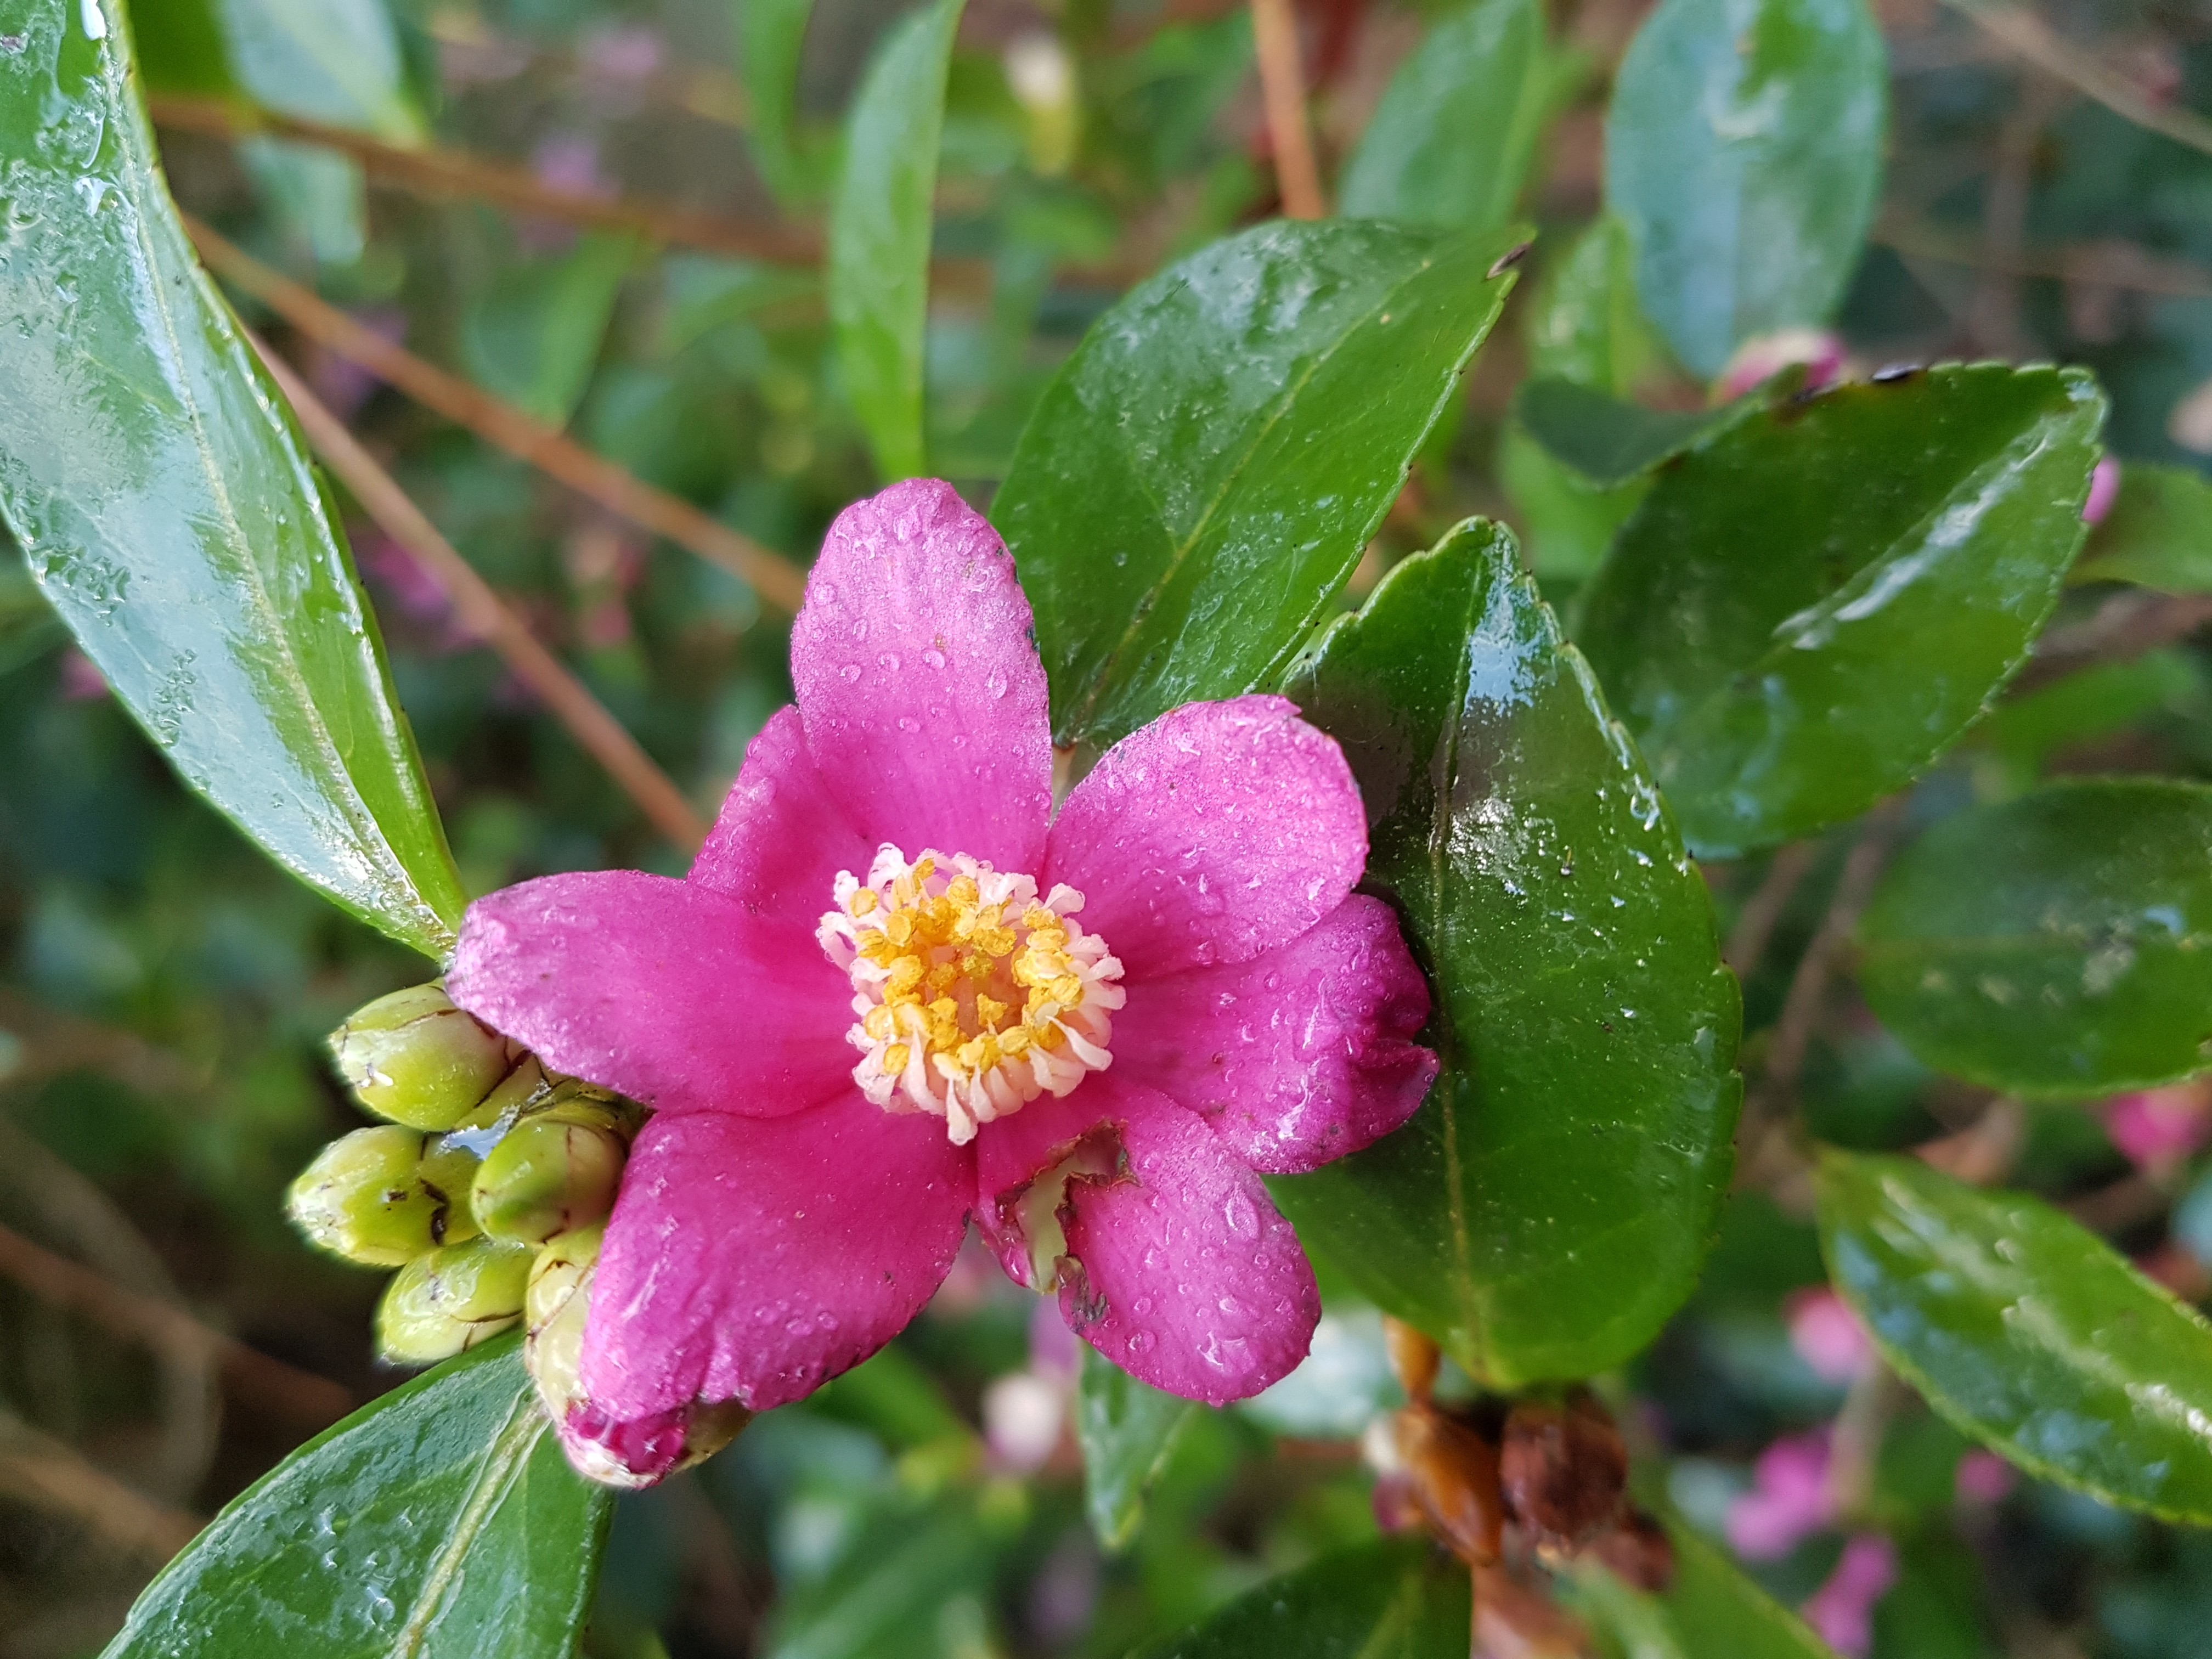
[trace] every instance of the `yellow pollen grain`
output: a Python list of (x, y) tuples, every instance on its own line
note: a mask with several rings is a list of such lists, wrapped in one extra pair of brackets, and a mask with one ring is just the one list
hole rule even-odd
[(884, 1052), (882, 1059), (883, 1069), (888, 1073), (896, 1075), (904, 1071), (911, 1060), (911, 1050), (905, 1042), (890, 1044)]
[(862, 888), (856, 890), (848, 902), (848, 912), (855, 917), (866, 916), (878, 908), (879, 902), (878, 894), (871, 888)]

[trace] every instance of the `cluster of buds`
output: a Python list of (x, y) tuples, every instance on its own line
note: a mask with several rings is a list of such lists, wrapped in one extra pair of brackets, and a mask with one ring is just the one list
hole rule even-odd
[(641, 1110), (575, 1079), (547, 1073), (535, 1058), (455, 1006), (434, 981), (395, 993), (363, 1006), (330, 1038), (341, 1074), (362, 1107), (385, 1121), (349, 1133), (326, 1146), (291, 1187), (289, 1212), (313, 1243), (363, 1266), (396, 1269), (377, 1311), (380, 1351), (393, 1364), (423, 1365), (450, 1357), (529, 1320), (528, 1357), (541, 1395), (558, 1421), (577, 1394), (575, 1370), (590, 1278)]
[(1632, 1504), (1627, 1492), (1628, 1459), (1622, 1437), (1604, 1407), (1585, 1389), (1556, 1400), (1482, 1398), (1460, 1405), (1440, 1402), (1434, 1393), (1442, 1357), (1431, 1339), (1395, 1320), (1387, 1320), (1389, 1358), (1409, 1403), (1374, 1425), (1364, 1449), (1378, 1473), (1375, 1498), (1378, 1517), (1391, 1530), (1424, 1528), (1468, 1564), (1474, 1583), (1474, 1653), (1526, 1659), (1570, 1659), (1588, 1650), (1583, 1631), (1543, 1589), (1540, 1571), (1593, 1559), (1638, 1589), (1662, 1591), (1672, 1576), (1672, 1553), (1662, 1527)]

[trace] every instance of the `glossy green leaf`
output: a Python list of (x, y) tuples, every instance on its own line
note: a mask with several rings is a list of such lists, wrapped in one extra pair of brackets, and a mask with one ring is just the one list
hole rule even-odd
[(933, 0), (897, 24), (876, 53), (848, 116), (844, 158), (830, 209), (826, 285), (840, 369), (847, 397), (866, 434), (878, 471), (886, 481), (916, 476), (924, 471), (924, 350), (935, 191), (948, 71), (963, 0)]
[(504, 271), (471, 304), (462, 320), (461, 347), (470, 373), (480, 384), (551, 427), (565, 426), (584, 395), (604, 343), (621, 285), (637, 249), (635, 240), (625, 234), (592, 234), (580, 239), (574, 248), (552, 258), (514, 265)]
[(1880, 191), (1887, 72), (1882, 39), (1863, 0), (1662, 0), (1631, 42), (1616, 81), (1607, 125), (1607, 204), (1626, 226), (1637, 251), (1638, 283), (1645, 310), (1687, 368), (1710, 379), (1746, 339), (1783, 327), (1824, 323), (1839, 301), (1856, 265)]
[(813, 183), (797, 119), (797, 94), (805, 35), (813, 0), (734, 0), (733, 8), (748, 106), (747, 133), (754, 167), (780, 200), (793, 204), (811, 193)]
[(1396, 71), (1344, 169), (1338, 210), (1347, 217), (1385, 218), (1446, 228), (1495, 230), (1511, 222), (1544, 126), (1557, 106), (1561, 77), (1547, 40), (1541, 0), (1476, 0), (1475, 3), (1436, 21)]
[(2061, 781), (2013, 801), (1962, 812), (1936, 825), (1892, 864), (1862, 922), (1861, 986), (1877, 1016), (1917, 1056), (1940, 1070), (2009, 1091), (2081, 1097), (2172, 1080), (2212, 1066), (2212, 787), (2166, 780), (2136, 778)]
[(1792, 839), (1851, 817), (1915, 776), (1962, 733), (2020, 664), (2051, 610), (2083, 531), (2080, 520), (2106, 400), (2081, 371), (1955, 365), (1876, 383), (1851, 383), (1757, 413), (1711, 435), (1662, 472), (1585, 596), (1576, 635), (1645, 756), (1696, 853), (1715, 858)]
[(1378, 1305), (1431, 1333), (1480, 1380), (1500, 1385), (1602, 1371), (1641, 1349), (1693, 1287), (1726, 1187), (1740, 1083), (1733, 1069), (1740, 1019), (1735, 980), (1719, 963), (1708, 896), (1648, 775), (1500, 529), (1474, 521), (1389, 572), (1361, 612), (1330, 633), (1289, 694), (1342, 745), (1366, 799), (1370, 823), (1370, 884), (1394, 899), (1437, 991), (1431, 1033), (1445, 1069), (1415, 1120), (1375, 1146), (1316, 1173), (1270, 1182), (1288, 1215)]
[(2072, 580), (2124, 581), (2172, 594), (2212, 594), (2212, 483), (2192, 468), (2129, 463), (2123, 469), (2118, 492), (2106, 517), (2092, 532)]
[(1542, 274), (1527, 331), (1531, 376), (1562, 379), (1625, 397), (1654, 366), (1658, 350), (1634, 293), (1632, 250), (1623, 226), (1609, 214), (1593, 222)]
[(1514, 415), (1522, 428), (1553, 458), (1594, 490), (1614, 490), (1648, 472), (1700, 441), (1736, 422), (1759, 404), (1755, 394), (1713, 409), (1687, 411), (1657, 410), (1618, 399), (1595, 387), (1558, 378), (1538, 378), (1524, 382), (1515, 397)]
[(103, 1659), (568, 1659), (587, 1615), (612, 1495), (576, 1476), (566, 1462), (522, 1364), (518, 1337), (472, 1351), (386, 1395), (302, 1447), (231, 1503), (143, 1593)]
[(0, 512), (25, 547), (40, 585), (121, 700), (191, 784), (291, 871), (386, 932), (435, 957), (448, 946), (465, 900), (338, 527), (292, 423), (228, 313), (197, 268), (155, 164), (152, 137), (131, 85), (128, 42), (112, 0), (0, 0), (0, 32), (21, 37), (21, 49), (0, 58), (0, 156), (17, 233), (0, 248), (0, 307), (14, 323), (0, 338)]
[(1514, 236), (1462, 237), (1386, 224), (1272, 222), (1204, 250), (1138, 287), (1097, 322), (1042, 397), (992, 508), (1035, 611), (1058, 741), (1111, 740), (1184, 702), (1233, 696), (1273, 682), (1322, 616), (1401, 489), (1410, 465), (1511, 289)]
[(1568, 1568), (1567, 1587), (1577, 1612), (1594, 1627), (1611, 1637), (1623, 1659), (1835, 1659), (1834, 1652), (1796, 1616), (1743, 1574), (1727, 1556), (1691, 1528), (1678, 1522), (1668, 1527), (1674, 1553), (1674, 1577), (1663, 1596), (1632, 1588), (1587, 1556)]
[(143, 82), (151, 91), (228, 99), (239, 91), (231, 76), (228, 49), (215, 9), (216, 0), (131, 0), (127, 9)]
[(258, 102), (284, 113), (363, 130), (393, 143), (416, 143), (424, 136), (424, 120), (406, 85), (396, 29), (383, 0), (209, 0), (225, 40), (233, 80)]
[(1083, 1350), (1074, 1423), (1085, 1463), (1086, 1510), (1094, 1533), (1107, 1550), (1118, 1551), (1132, 1541), (1140, 1523), (1145, 1495), (1165, 1467), (1178, 1437), (1199, 1407), (1138, 1381), (1086, 1346)]
[(1893, 1366), (1960, 1429), (2032, 1474), (2087, 1492), (2106, 1502), (2197, 1524), (2212, 1524), (2212, 1323), (2141, 1274), (2094, 1234), (2037, 1199), (1968, 1187), (1913, 1159), (1824, 1153), (1817, 1174), (1820, 1229), (1832, 1277)]
[(1302, 1570), (1267, 1581), (1194, 1626), (1144, 1646), (1136, 1659), (1467, 1659), (1472, 1618), (1468, 1570), (1419, 1536), (1389, 1540), (1325, 1557)]

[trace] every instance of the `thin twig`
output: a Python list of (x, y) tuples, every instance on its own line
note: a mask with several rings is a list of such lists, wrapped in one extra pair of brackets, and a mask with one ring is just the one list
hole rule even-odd
[(154, 1501), (87, 1461), (72, 1448), (0, 1411), (0, 1492), (85, 1525), (112, 1544), (158, 1565), (167, 1560), (191, 1541), (203, 1524), (196, 1516)]
[(767, 603), (793, 615), (804, 596), (805, 576), (793, 563), (674, 495), (660, 490), (476, 386), (433, 365), (386, 339), (307, 289), (246, 254), (201, 222), (186, 215), (187, 229), (209, 267), (321, 345), (577, 492), (741, 578)]
[(1766, 1048), (1765, 1063), (1756, 1085), (1748, 1089), (1739, 1129), (1741, 1182), (1769, 1187), (1797, 1166), (1779, 1117), (1795, 1096), (1820, 1012), (1826, 1005), (1832, 973), (1846, 946), (1887, 857), (1904, 805), (1903, 797), (1892, 797), (1875, 806), (1866, 817), (1858, 838), (1845, 858), (1827, 912), (1798, 963)]
[(1287, 217), (1316, 221), (1326, 216), (1327, 209), (1307, 117), (1299, 39), (1291, 0), (1250, 0), (1255, 41), (1267, 121), (1281, 204)]
[(587, 689), (546, 649), (341, 422), (313, 395), (289, 365), (257, 338), (262, 358), (296, 413), (311, 445), (381, 529), (409, 552), (446, 595), (462, 626), (491, 648), (605, 768), (664, 836), (687, 851), (696, 852), (708, 827), (677, 787)]
[(635, 76), (617, 72), (578, 52), (489, 32), (477, 15), (448, 9), (432, 13), (426, 30), (438, 44), (450, 79), (503, 79), (534, 65), (544, 65), (599, 88), (617, 92), (633, 88), (651, 99), (699, 118), (743, 131), (750, 125), (748, 101), (742, 82), (728, 71), (696, 65), (650, 69)]
[[(2033, 656), (2015, 683), (2015, 690), (2028, 691), (2093, 663), (2128, 659), (2187, 639), (2212, 623), (2212, 596), (2174, 595), (2131, 589), (2108, 598), (2090, 617), (2053, 630), (2036, 641)], [(2094, 564), (2086, 567), (2086, 574), (2094, 574)]]
[(2059, 100), (2050, 82), (2037, 74), (2026, 75), (2015, 106), (2000, 126), (1993, 168), (1985, 191), (1979, 284), (1966, 314), (1976, 346), (1987, 356), (2017, 359), (2028, 355), (2020, 321), (2020, 280), (2010, 267), (2019, 262), (2025, 240), (2033, 161), (2037, 141)]
[(1876, 225), (1869, 240), (1905, 255), (1979, 270), (1998, 270), (2007, 274), (2182, 298), (2212, 298), (2212, 271), (2192, 263), (2155, 255), (2132, 244), (2105, 242), (1993, 252), (1968, 235), (1954, 234), (1932, 226), (1887, 219)]
[(1959, 1181), (1976, 1186), (1991, 1186), (2002, 1182), (2010, 1172), (2025, 1146), (2028, 1124), (2025, 1108), (2017, 1097), (2000, 1095), (1990, 1101), (1972, 1123), (1958, 1132), (1918, 1146), (1913, 1150), (1922, 1161)]
[(1815, 859), (1817, 843), (1800, 841), (1784, 847), (1773, 855), (1758, 888), (1742, 907), (1724, 947), (1723, 960), (1741, 981), (1747, 979), (1763, 957), (1776, 925)]
[(211, 1073), (128, 1031), (94, 1022), (30, 999), (9, 988), (0, 986), (0, 1030), (19, 1040), (21, 1050), (1, 1081), (18, 1085), (79, 1069), (94, 1071), (141, 1094), (158, 1097), (191, 1097), (204, 1093), (211, 1083)]
[(156, 125), (172, 131), (229, 139), (263, 136), (290, 139), (347, 155), (373, 179), (422, 194), (479, 199), (563, 222), (632, 233), (658, 243), (778, 264), (812, 266), (822, 258), (821, 237), (806, 227), (758, 227), (659, 203), (594, 195), (547, 185), (528, 170), (447, 149), (399, 146), (356, 131), (216, 99), (155, 94), (147, 102)]
[(2132, 123), (2205, 154), (2212, 154), (2212, 122), (2186, 108), (2168, 108), (2153, 102), (2134, 83), (2068, 43), (2033, 12), (2016, 5), (1988, 3), (1986, 0), (1946, 0), (1952, 6), (2014, 53)]
[(356, 1403), (349, 1389), (333, 1381), (270, 1357), (206, 1325), (178, 1306), (127, 1289), (90, 1267), (50, 1250), (5, 1224), (0, 1224), (0, 1273), (56, 1306), (80, 1315), (113, 1334), (163, 1350), (198, 1353), (222, 1368), (240, 1395), (300, 1420), (322, 1425), (344, 1416)]

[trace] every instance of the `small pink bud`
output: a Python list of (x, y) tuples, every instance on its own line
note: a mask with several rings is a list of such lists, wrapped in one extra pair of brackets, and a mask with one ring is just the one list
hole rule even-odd
[(2012, 1467), (1994, 1453), (1979, 1448), (1967, 1451), (1960, 1459), (1954, 1475), (1956, 1498), (1960, 1504), (1991, 1505), (2008, 1496), (2017, 1481)]
[(2088, 494), (2081, 514), (2082, 520), (2092, 527), (2100, 524), (2108, 514), (2118, 495), (2121, 477), (2121, 468), (2118, 460), (2108, 454), (2100, 458), (2093, 470)]
[(2154, 1172), (2168, 1171), (2203, 1147), (2212, 1136), (2212, 1115), (2201, 1085), (2184, 1084), (2116, 1097), (2105, 1103), (2102, 1112), (2105, 1130), (2113, 1146), (2138, 1168)]
[(1873, 1345), (1854, 1311), (1831, 1289), (1822, 1286), (1795, 1293), (1785, 1304), (1785, 1316), (1793, 1348), (1811, 1370), (1825, 1382), (1847, 1384), (1863, 1373), (1876, 1361)]
[(1746, 393), (1785, 368), (1802, 364), (1807, 368), (1806, 390), (1817, 390), (1834, 383), (1842, 374), (1845, 360), (1845, 344), (1833, 331), (1798, 327), (1784, 329), (1746, 341), (1730, 359), (1713, 388), (1713, 401), (1722, 404)]
[(1890, 1540), (1881, 1534), (1856, 1534), (1850, 1539), (1832, 1575), (1801, 1608), (1807, 1623), (1835, 1650), (1852, 1659), (1862, 1659), (1872, 1644), (1872, 1610), (1895, 1582), (1898, 1571), (1895, 1550)]

